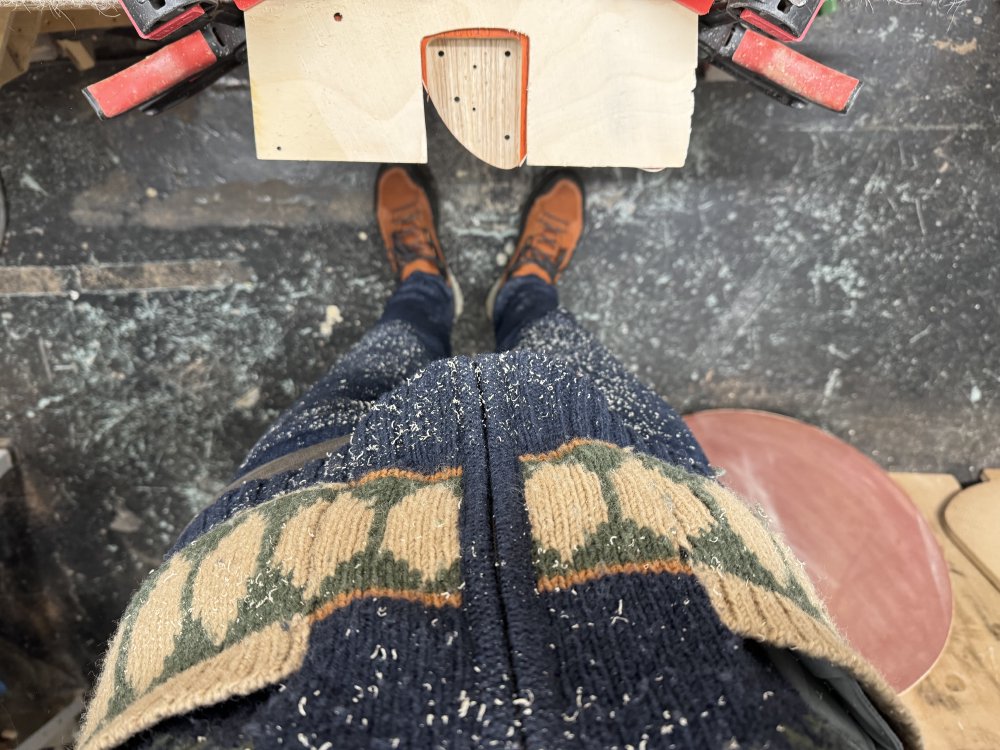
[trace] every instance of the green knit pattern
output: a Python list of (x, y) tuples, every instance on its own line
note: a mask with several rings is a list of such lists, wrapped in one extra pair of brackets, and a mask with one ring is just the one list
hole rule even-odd
[[(567, 553), (545, 543), (535, 535), (535, 568), (538, 579), (634, 564), (668, 563), (673, 561), (690, 566), (705, 566), (733, 575), (791, 600), (807, 614), (826, 623), (827, 618), (820, 602), (810, 590), (800, 564), (781, 541), (774, 539), (760, 510), (750, 508), (733, 524), (733, 496), (720, 483), (630, 449), (595, 441), (576, 441), (548, 455), (521, 457), (529, 512), (534, 501), (542, 505), (553, 501), (548, 497), (532, 498), (532, 476), (560, 465), (570, 465), (595, 476), (607, 518), (585, 531), (585, 542)], [(665, 504), (675, 517), (707, 514), (712, 523), (696, 534), (678, 527), (672, 535), (658, 532), (653, 522), (657, 512), (653, 504)], [(630, 515), (623, 510), (620, 483), (614, 480), (616, 471), (639, 476), (638, 467), (655, 474), (660, 481), (653, 483), (640, 476), (637, 480), (647, 489), (635, 500), (628, 507), (645, 506)], [(780, 575), (761, 562), (761, 540), (772, 545), (762, 550), (780, 559)], [(536, 516), (550, 512), (552, 508), (540, 507)], [(748, 538), (748, 531), (756, 532), (755, 542)]]
[[(107, 654), (102, 680), (114, 681), (101, 724), (117, 716), (138, 698), (179, 673), (222, 652), (275, 622), (286, 622), (297, 615), (311, 615), (340, 595), (369, 591), (420, 594), (459, 603), (461, 583), (457, 536), (457, 509), (461, 500), (461, 476), (456, 470), (447, 478), (430, 481), (412, 476), (379, 476), (351, 485), (322, 485), (288, 493), (237, 515), (198, 538), (147, 579), (131, 601), (119, 625), (118, 649)], [(291, 522), (312, 507), (324, 502), (335, 517), (338, 508), (349, 503), (364, 525), (353, 544), (359, 549), (327, 570), (310, 569), (310, 580), (302, 583), (289, 570), (289, 554), (279, 549)], [(256, 550), (240, 594), (220, 640), (212, 637), (202, 618), (196, 615), (199, 603), (196, 581), (208, 565), (220, 565), (212, 556), (227, 540), (234, 540), (243, 533)], [(159, 644), (169, 651), (158, 674), (139, 691), (127, 671), (132, 643), (140, 640), (146, 650), (158, 634), (145, 632), (140, 639), (134, 631), (141, 612), (154, 599), (161, 583), (181, 566), (189, 568), (180, 597), (180, 625), (170, 645)], [(451, 550), (450, 560), (436, 570), (426, 570), (386, 549), (386, 529), (394, 513), (409, 514), (404, 524), (411, 522), (412, 508), (400, 508), (407, 499), (432, 487), (436, 498), (455, 505), (443, 523), (431, 523), (433, 533), (421, 542)], [(307, 541), (294, 550), (306, 567), (313, 548)], [(245, 533), (252, 525), (263, 529), (262, 533)], [(350, 535), (350, 525), (338, 533)]]

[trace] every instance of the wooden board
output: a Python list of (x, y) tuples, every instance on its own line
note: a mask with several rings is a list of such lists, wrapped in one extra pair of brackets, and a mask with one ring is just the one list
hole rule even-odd
[(6, 473), (13, 468), (13, 457), (11, 452), (3, 440), (0, 438), (0, 479), (2, 479)]
[(683, 165), (689, 137), (697, 48), (697, 15), (671, 0), (440, 0), (430, 3), (395, 0), (373, 3), (368, 0), (269, 0), (246, 13), (251, 85), (258, 156), (262, 158), (421, 163), (427, 161), (420, 46), (422, 38), (456, 30), (486, 28), (511, 30), (528, 36), (530, 48), (526, 134), (528, 164), (662, 168)]
[(965, 489), (954, 496), (945, 507), (943, 515), (943, 526), (957, 547), (976, 564), (982, 574), (1000, 591), (1000, 480), (994, 478), (996, 470), (989, 470), (983, 473), (984, 481)]
[(87, 44), (78, 40), (70, 39), (56, 39), (55, 43), (61, 51), (73, 64), (76, 69), (80, 71), (88, 70), (94, 67), (96, 63), (93, 55)]
[[(0, 7), (0, 71), (4, 67), (3, 62), (6, 58), (6, 52), (7, 42), (11, 32), (12, 22), (15, 11), (13, 9)], [(2, 84), (2, 79), (0, 79), (0, 84)]]
[(446, 125), (456, 138), (476, 156), (492, 166), (508, 169), (520, 166), (526, 154), (525, 121), (527, 109), (527, 68), (529, 53), (527, 38), (499, 30), (479, 30), (471, 32), (425, 38), (423, 46), (423, 79), (428, 95)]
[(43, 14), (9, 9), (0, 9), (0, 86), (25, 72), (30, 64), (32, 47), (38, 34)]
[(118, 8), (106, 8), (100, 3), (22, 3), (18, 0), (14, 8), (0, 0), (0, 86), (26, 72), (32, 63), (56, 58), (61, 52), (71, 60), (78, 70), (86, 70), (93, 67), (94, 62), (87, 43), (74, 39), (51, 39), (48, 34), (67, 34), (88, 30), (132, 25), (126, 15)]
[(924, 679), (901, 695), (901, 699), (914, 714), (921, 728), (927, 750), (993, 750), (1000, 747), (1000, 594), (948, 537), (941, 526), (940, 516), (949, 499), (961, 489), (956, 479), (949, 475), (894, 473), (892, 477), (915, 503), (931, 526), (942, 548), (949, 566), (954, 594), (955, 611), (948, 642), (938, 661)]
[(90, 9), (106, 11), (119, 8), (118, 0), (0, 0), (0, 8), (7, 7), (13, 7), (24, 10), (32, 10), (36, 11)]
[(101, 10), (90, 8), (70, 8), (63, 10), (56, 9), (44, 14), (39, 33), (57, 33), (76, 32), (88, 30), (131, 26), (131, 22), (119, 6), (113, 8)]

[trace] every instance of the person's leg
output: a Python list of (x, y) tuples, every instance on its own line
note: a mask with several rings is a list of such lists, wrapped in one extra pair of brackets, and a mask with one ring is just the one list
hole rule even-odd
[(237, 479), (281, 457), (349, 434), (375, 401), (434, 360), (449, 356), (452, 324), (460, 310), (460, 292), (449, 272), (437, 236), (427, 174), (414, 169), (396, 166), (383, 168), (376, 183), (376, 206), (379, 224), (391, 266), (400, 284), (388, 301), (380, 320), (361, 340), (268, 429), (250, 452), (236, 474)]
[(494, 324), (498, 351), (528, 349), (562, 361), (594, 382), (607, 400), (609, 408), (656, 457), (707, 475), (712, 472), (703, 451), (677, 412), (650, 388), (644, 385), (604, 346), (567, 311), (559, 307), (556, 282), (570, 260), (582, 233), (584, 202), (579, 183), (571, 174), (555, 173), (544, 181), (528, 205), (520, 238), (512, 258), (492, 294), (488, 308)]
[[(607, 399), (610, 411), (618, 416), (648, 448), (652, 454), (662, 459), (705, 475), (711, 474), (707, 458), (681, 417), (667, 402), (630, 372), (594, 335), (579, 324), (571, 313), (560, 307), (518, 329), (517, 338), (506, 347), (532, 350), (563, 361), (592, 380)], [(533, 290), (522, 290), (529, 295)]]
[(350, 434), (359, 420), (377, 399), (437, 359), (449, 356), (454, 305), (452, 291), (440, 276), (416, 273), (399, 286), (387, 303), (381, 319), (318, 381), (272, 425), (252, 449), (237, 473), (237, 478), (269, 462), (293, 452)]
[(494, 307), (493, 318), (497, 351), (506, 351), (517, 347), (525, 328), (560, 308), (556, 284), (550, 284), (535, 276), (525, 276), (511, 279), (499, 289)]

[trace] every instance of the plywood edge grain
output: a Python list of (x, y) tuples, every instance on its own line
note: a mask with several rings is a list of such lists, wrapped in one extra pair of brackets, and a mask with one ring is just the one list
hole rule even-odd
[[(953, 542), (976, 566), (1000, 593), (1000, 481), (986, 479), (959, 492), (946, 503), (943, 513), (943, 528)], [(984, 472), (984, 477), (990, 476), (989, 472)]]
[(527, 147), (526, 136), (529, 40), (525, 35), (501, 29), (462, 29), (426, 37), (421, 42), (422, 77), (425, 88), (441, 119), (460, 143), (484, 162), (502, 169), (515, 168), (524, 162)]
[(962, 490), (956, 478), (946, 474), (894, 473), (890, 476), (905, 491), (927, 520), (941, 546), (948, 564), (954, 593), (954, 617), (948, 642), (938, 661), (923, 679), (900, 695), (901, 700), (913, 714), (921, 729), (927, 750), (949, 749), (986, 750), (1000, 747), (1000, 663), (1000, 594), (946, 534), (942, 525), (943, 512), (949, 500)]

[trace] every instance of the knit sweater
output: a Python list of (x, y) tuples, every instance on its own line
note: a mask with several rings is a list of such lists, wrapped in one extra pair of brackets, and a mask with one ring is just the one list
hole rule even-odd
[(683, 444), (656, 453), (608, 410), (606, 398), (589, 380), (537, 355), (523, 352), (439, 361), (377, 403), (342, 448), (273, 477), (254, 476), (196, 519), (165, 564), (142, 585), (123, 617), (109, 649), (79, 740), (82, 750), (102, 750), (120, 745), (168, 747), (447, 748), (892, 747), (898, 735), (907, 746), (919, 746), (912, 724), (885, 682), (837, 633), (799, 562), (753, 509), (708, 475)]

